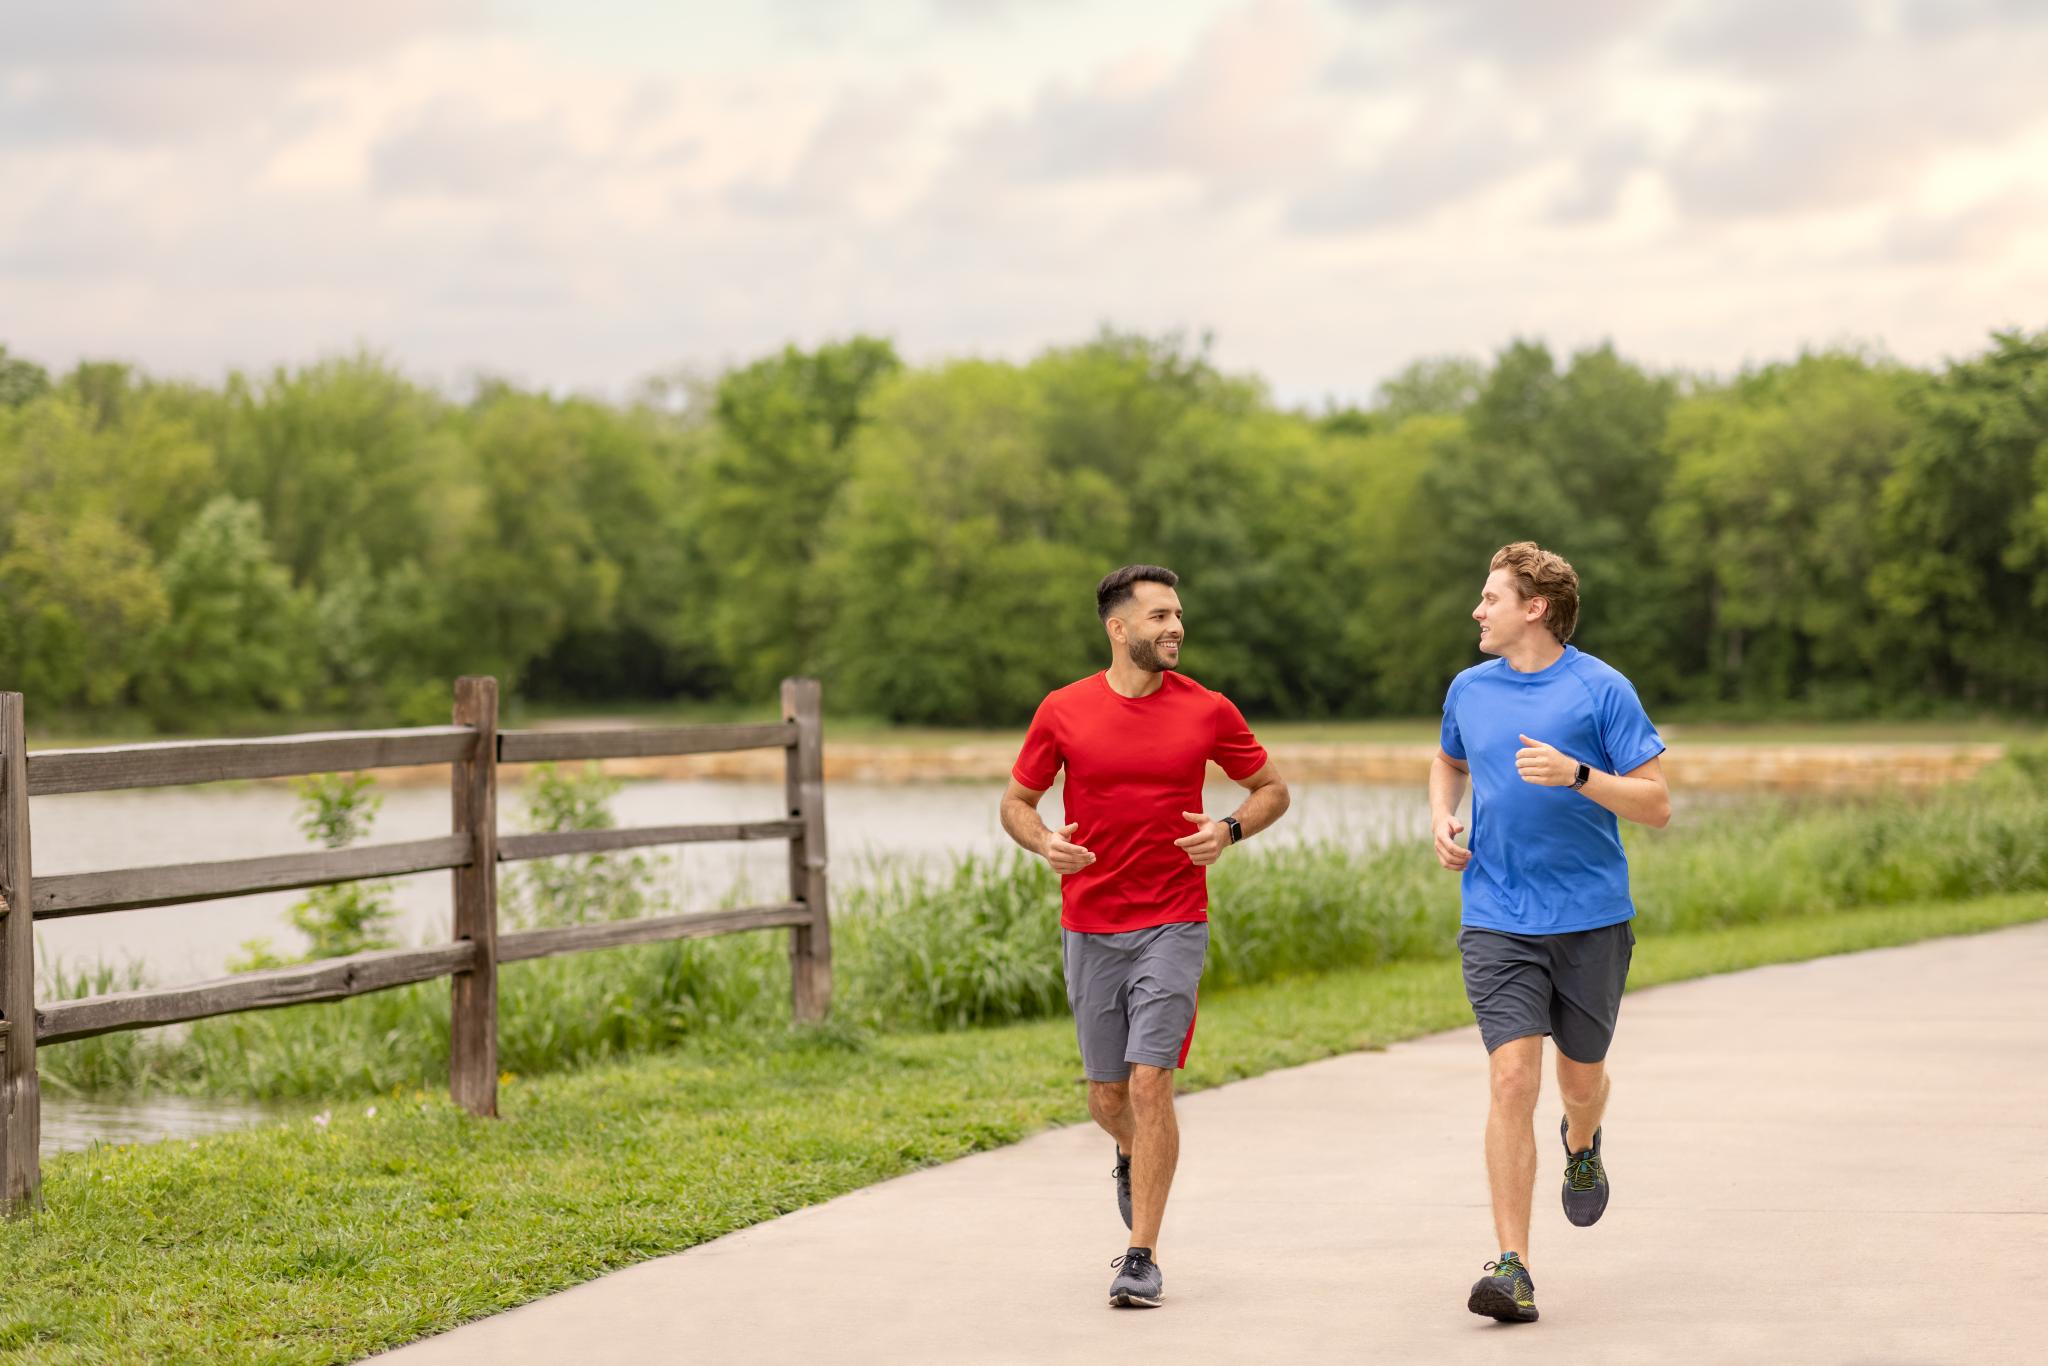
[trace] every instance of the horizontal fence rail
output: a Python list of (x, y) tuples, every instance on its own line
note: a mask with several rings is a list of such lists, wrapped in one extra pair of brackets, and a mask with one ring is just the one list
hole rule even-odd
[(477, 737), (472, 728), (451, 726), (397, 730), (327, 733), (263, 739), (183, 742), (35, 752), (27, 755), (29, 796), (131, 789), (446, 763), (469, 758)]
[(499, 761), (503, 763), (553, 762), (567, 760), (660, 757), (766, 748), (787, 748), (797, 743), (797, 725), (788, 722), (738, 725), (714, 725), (636, 730), (505, 731), (499, 735)]
[[(496, 965), (562, 954), (759, 930), (789, 929), (793, 1016), (815, 1022), (830, 1008), (829, 913), (826, 903), (820, 688), (814, 680), (785, 680), (780, 722), (634, 729), (498, 731), (496, 680), (467, 677), (457, 682), (452, 726), (28, 752), (22, 696), (0, 692), (0, 1206), (19, 1214), (39, 1200), (39, 1046), (234, 1013), (340, 999), (441, 978), (452, 979), (451, 1090), (459, 1104), (481, 1116), (496, 1113)], [(453, 830), (448, 835), (413, 841), (275, 856), (34, 877), (29, 866), (29, 797), (427, 765), (450, 765)], [(443, 870), (454, 874), (454, 934), (450, 943), (325, 959), (183, 985), (43, 1003), (33, 1001), (33, 922)], [(500, 765), (702, 754), (762, 748), (787, 751), (786, 816), (768, 820), (502, 835), (497, 828), (497, 776)], [(712, 911), (498, 933), (497, 871), (502, 863), (674, 844), (786, 840), (792, 891), (787, 901)]]
[(527, 960), (567, 952), (709, 936), (744, 930), (804, 925), (810, 921), (810, 910), (798, 902), (729, 910), (603, 922), (504, 934), (498, 939), (500, 962)]
[(801, 832), (802, 823), (794, 819), (731, 824), (708, 824), (560, 832), (500, 837), (499, 861), (508, 862), (567, 855), (597, 853), (657, 845), (768, 840), (786, 840)]
[(44, 877), (35, 881), (32, 912), (38, 920), (120, 910), (161, 906), (467, 866), (472, 860), (470, 841), (459, 835), (302, 854)]
[(47, 1004), (37, 1010), (37, 1035), (42, 1044), (89, 1037), (108, 1032), (177, 1023), (231, 1013), (339, 999), (469, 971), (476, 955), (475, 945), (465, 941), (424, 948), (379, 951), (321, 960), (304, 965), (238, 974), (176, 988), (128, 992)]

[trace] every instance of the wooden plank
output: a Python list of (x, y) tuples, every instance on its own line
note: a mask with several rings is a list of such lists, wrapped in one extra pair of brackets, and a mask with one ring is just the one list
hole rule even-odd
[(499, 762), (504, 763), (553, 762), (572, 760), (652, 757), (766, 748), (785, 748), (796, 743), (796, 727), (785, 722), (773, 723), (608, 730), (505, 731), (499, 737)]
[(15, 1034), (12, 1022), (34, 1020), (34, 952), (32, 904), (37, 891), (32, 874), (29, 790), (24, 697), (18, 693), (0, 693), (0, 895), (11, 909), (0, 921), (0, 1017), (11, 1024), (6, 1049), (0, 1060), (0, 1206), (9, 1216), (30, 1213), (40, 1201), (40, 1097), (34, 1026), (28, 1025)]
[(42, 750), (28, 755), (28, 790), (32, 796), (125, 789), (453, 762), (468, 756), (476, 740), (469, 728), (449, 726), (393, 730), (319, 733), (257, 739), (172, 742), (71, 750)]
[(464, 866), (471, 858), (471, 841), (459, 835), (425, 840), (241, 860), (186, 864), (53, 876), (38, 880), (33, 889), (34, 918), (41, 919), (181, 903)]
[(783, 681), (781, 692), (784, 719), (796, 727), (799, 735), (786, 758), (786, 797), (790, 817), (801, 824), (801, 831), (791, 837), (789, 856), (791, 899), (806, 906), (810, 914), (806, 922), (791, 931), (792, 1018), (805, 1022), (821, 1021), (829, 1011), (832, 987), (829, 910), (826, 880), (821, 684), (816, 680), (791, 678)]
[(498, 962), (513, 962), (567, 953), (809, 923), (810, 911), (796, 903), (781, 903), (738, 909), (606, 922), (505, 934), (498, 939)]
[(498, 857), (500, 862), (612, 851), (657, 845), (787, 839), (803, 829), (800, 821), (775, 820), (733, 824), (709, 824), (561, 832), (501, 837), (498, 841)]
[(450, 1088), (454, 1102), (478, 1116), (496, 1116), (498, 1083), (496, 918), (498, 700), (497, 679), (471, 676), (457, 679), (452, 712), (455, 724), (473, 729), (478, 740), (470, 758), (454, 765), (451, 785), (453, 829), (466, 846), (467, 859), (453, 875), (454, 940), (470, 944), (475, 951), (469, 967), (452, 979)]
[(383, 950), (216, 979), (177, 988), (135, 991), (44, 1004), (37, 1014), (37, 1035), (43, 1045), (116, 1031), (169, 1024), (223, 1014), (339, 999), (449, 975), (471, 967), (476, 946), (459, 942), (420, 949)]

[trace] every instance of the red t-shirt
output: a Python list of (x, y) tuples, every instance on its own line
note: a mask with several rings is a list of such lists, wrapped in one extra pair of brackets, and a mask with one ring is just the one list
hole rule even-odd
[(1176, 672), (1167, 671), (1158, 690), (1144, 698), (1123, 698), (1101, 672), (1052, 692), (1039, 705), (1012, 773), (1017, 782), (1035, 791), (1047, 790), (1063, 765), (1065, 822), (1079, 823), (1072, 840), (1094, 853), (1095, 862), (1062, 879), (1064, 928), (1081, 932), (1114, 933), (1172, 923), (1206, 921), (1206, 873), (1172, 842), (1199, 830), (1181, 814), (1201, 811), (1206, 764), (1213, 759), (1233, 780), (1248, 777), (1266, 764), (1267, 756), (1236, 707), (1225, 697)]

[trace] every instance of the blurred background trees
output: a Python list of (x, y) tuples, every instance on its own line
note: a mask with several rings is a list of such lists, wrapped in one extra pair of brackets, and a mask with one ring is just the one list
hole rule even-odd
[(449, 676), (494, 672), (514, 695), (563, 707), (685, 698), (759, 703), (785, 673), (821, 673), (839, 711), (928, 724), (1016, 724), (1044, 692), (1103, 663), (1092, 584), (1122, 562), (1159, 561), (1184, 575), (1191, 673), (1262, 718), (1431, 713), (1452, 673), (1477, 659), (1468, 615), (1492, 549), (1535, 538), (1574, 560), (1585, 592), (1579, 644), (1628, 672), (1651, 703), (1735, 716), (1919, 714), (1946, 709), (2048, 710), (2048, 334), (1998, 334), (1983, 353), (1925, 372), (1857, 351), (1823, 351), (1721, 380), (1648, 372), (1606, 345), (1565, 357), (1517, 340), (1491, 361), (1428, 357), (1383, 384), (1373, 406), (1314, 414), (1283, 409), (1257, 379), (1220, 372), (1203, 342), (1111, 333), (1028, 360), (905, 365), (887, 341), (860, 337), (762, 358), (686, 395), (657, 385), (620, 404), (485, 381), (461, 402), (360, 354), (207, 388), (89, 362), (60, 377), (0, 347), (0, 686), (28, 691), (40, 715), (133, 717), (165, 729), (237, 726), (276, 716), (418, 721), (443, 718)]

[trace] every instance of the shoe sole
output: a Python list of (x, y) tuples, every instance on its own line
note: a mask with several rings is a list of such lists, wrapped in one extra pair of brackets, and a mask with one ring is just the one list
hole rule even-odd
[(1535, 1322), (1539, 1311), (1533, 1306), (1522, 1306), (1515, 1301), (1510, 1291), (1482, 1282), (1472, 1290), (1468, 1302), (1468, 1311), (1503, 1322)]
[(1109, 1303), (1111, 1308), (1151, 1308), (1160, 1307), (1163, 1303), (1163, 1298), (1148, 1298), (1135, 1294), (1125, 1293), (1111, 1296)]

